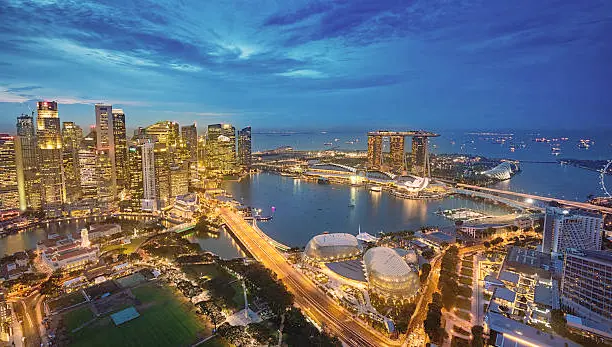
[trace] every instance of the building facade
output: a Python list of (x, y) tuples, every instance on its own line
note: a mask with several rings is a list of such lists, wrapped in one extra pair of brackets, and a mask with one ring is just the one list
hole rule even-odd
[(189, 161), (197, 161), (197, 152), (198, 140), (197, 127), (195, 123), (191, 125), (183, 126), (181, 128), (181, 137), (183, 146), (185, 147), (189, 156)]
[(155, 144), (152, 142), (147, 142), (142, 145), (141, 150), (143, 183), (143, 187), (142, 210), (156, 210), (157, 203), (156, 202), (156, 195), (157, 197), (156, 186), (155, 161), (155, 155), (154, 150)]
[(34, 210), (39, 210), (41, 206), (40, 173), (38, 169), (38, 164), (36, 130), (33, 116), (25, 115), (18, 117), (16, 126), (17, 132), (16, 146), (19, 184), (20, 202), (21, 210), (29, 209)]
[(107, 209), (114, 200), (117, 192), (117, 181), (115, 161), (115, 146), (114, 142), (112, 105), (108, 104), (95, 104), (96, 128), (96, 152), (98, 163), (98, 182), (99, 186), (98, 193), (98, 202)]
[(241, 168), (245, 170), (249, 170), (252, 164), (252, 159), (251, 136), (251, 127), (245, 127), (238, 132), (238, 163), (241, 167)]
[(67, 203), (73, 203), (77, 201), (81, 198), (80, 183), (80, 172), (79, 155), (80, 145), (83, 138), (83, 133), (81, 128), (73, 122), (63, 122), (62, 125), (63, 161), (65, 178), (66, 200)]
[(128, 152), (129, 174), (129, 185), (130, 205), (131, 209), (137, 210), (141, 209), (142, 203), (142, 199), (144, 198), (143, 177), (143, 144), (138, 144), (136, 145), (130, 145)]
[(206, 159), (207, 170), (213, 173), (217, 173), (222, 175), (234, 173), (236, 170), (236, 129), (230, 124), (214, 124), (208, 126), (206, 141)]
[(81, 194), (81, 198), (92, 203), (97, 203), (98, 193), (98, 183), (97, 152), (96, 148), (97, 144), (97, 135), (94, 127), (89, 134), (85, 136), (81, 142), (78, 154), (79, 160), (79, 175)]
[(549, 206), (546, 210), (544, 225), (542, 247), (543, 252), (563, 253), (568, 248), (572, 248), (582, 250), (600, 250), (602, 245), (603, 219), (600, 215), (577, 210), (570, 210), (555, 206)]
[(5, 134), (0, 134), (0, 211), (7, 210), (20, 209), (20, 198), (18, 184), (18, 175), (16, 155), (15, 144), (15, 137)]
[(412, 164), (411, 171), (415, 175), (423, 177), (427, 177), (430, 175), (428, 149), (428, 139), (429, 138), (425, 137), (416, 136), (412, 138), (412, 149), (411, 160)]
[(57, 102), (41, 101), (37, 103), (37, 150), (41, 183), (41, 206), (47, 215), (52, 216), (56, 216), (61, 215), (62, 205), (65, 200), (65, 190), (62, 160), (62, 141), (60, 123)]
[(114, 155), (116, 182), (119, 189), (127, 188), (128, 184), (128, 173), (129, 175), (127, 152), (127, 140), (126, 127), (125, 114), (122, 109), (112, 109), (113, 128)]
[(563, 305), (576, 311), (577, 315), (612, 325), (612, 254), (604, 251), (595, 251), (568, 249), (565, 254), (564, 259), (563, 274), (561, 286), (561, 301)]
[(368, 156), (367, 154), (368, 161), (367, 165), (369, 169), (380, 169), (382, 165), (383, 160), (382, 155), (382, 136), (375, 136), (369, 135), (368, 138)]

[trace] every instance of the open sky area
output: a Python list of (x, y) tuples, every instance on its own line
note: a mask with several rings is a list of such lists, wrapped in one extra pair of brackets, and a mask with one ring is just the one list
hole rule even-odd
[(84, 126), (94, 123), (94, 102), (109, 102), (124, 109), (129, 128), (165, 119), (202, 124), (228, 122), (263, 129), (315, 129), (397, 127), (448, 129), (485, 128), (546, 129), (593, 129), (612, 128), (612, 43), (612, 1), (528, 0), (506, 1), (465, 0), (385, 0), (307, 1), (295, 0), (219, 1), (77, 0), (1, 0), (0, 15), (0, 131), (14, 132), (15, 117), (33, 107), (36, 100), (58, 100), (61, 120), (72, 120)]

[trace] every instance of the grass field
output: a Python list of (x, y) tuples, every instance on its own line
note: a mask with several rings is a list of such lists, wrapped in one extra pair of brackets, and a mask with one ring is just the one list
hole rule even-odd
[(55, 300), (48, 302), (49, 310), (54, 311), (69, 307), (85, 301), (85, 297), (80, 290), (61, 297)]
[(220, 337), (214, 337), (199, 346), (204, 347), (229, 347), (233, 346), (226, 340)]
[(135, 286), (145, 281), (145, 277), (141, 274), (137, 272), (135, 273), (115, 280), (122, 288), (126, 288)]
[(64, 322), (69, 332), (70, 331), (78, 327), (87, 322), (93, 318), (93, 314), (91, 310), (88, 305), (77, 308), (67, 313), (63, 316)]
[(140, 246), (147, 238), (148, 237), (140, 237), (132, 239), (130, 244), (120, 244), (106, 245), (101, 248), (101, 252), (106, 252), (111, 251), (120, 250), (121, 253), (126, 254), (130, 254), (134, 252), (136, 248)]
[(137, 308), (141, 316), (118, 327), (114, 325), (110, 317), (104, 317), (97, 322), (72, 335), (72, 341), (71, 346), (189, 346), (199, 338), (210, 334), (210, 329), (205, 326), (204, 321), (196, 315), (194, 306), (190, 303), (179, 299), (180, 294), (175, 293), (167, 287), (157, 287), (154, 283), (132, 289), (132, 293), (142, 302)]

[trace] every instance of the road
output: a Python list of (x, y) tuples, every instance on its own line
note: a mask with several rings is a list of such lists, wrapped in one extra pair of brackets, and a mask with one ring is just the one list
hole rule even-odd
[(23, 318), (22, 324), (20, 326), (20, 333), (25, 339), (24, 346), (38, 346), (42, 343), (46, 345), (47, 341), (46, 336), (46, 330), (42, 322), (43, 317), (41, 308), (44, 298), (40, 295), (38, 291), (35, 291), (27, 297), (13, 298), (9, 300), (14, 303), (13, 304), (14, 309), (20, 313)]
[(254, 230), (250, 224), (245, 221), (238, 215), (228, 208), (222, 208), (220, 214), (226, 224), (240, 241), (257, 260), (275, 273), (293, 295), (295, 303), (301, 308), (303, 312), (320, 325), (342, 340), (346, 345), (355, 347), (376, 346), (398, 346), (402, 343), (397, 340), (392, 340), (352, 318), (352, 314), (343, 308), (319, 289), (305, 276), (292, 267), (286, 260), (283, 255)]
[(426, 339), (426, 335), (423, 328), (423, 323), (426, 318), (428, 310), (428, 304), (431, 303), (433, 294), (437, 291), (441, 264), (441, 256), (439, 255), (432, 260), (431, 265), (432, 265), (425, 289), (421, 295), (415, 311), (407, 329), (408, 338), (405, 345), (413, 347), (418, 347), (423, 346)]
[(457, 186), (463, 188), (469, 189), (489, 192), (499, 194), (511, 195), (517, 197), (547, 202), (555, 201), (560, 204), (587, 210), (595, 211), (608, 214), (612, 214), (612, 208), (604, 207), (582, 202), (573, 201), (541, 196), (510, 191), (491, 188), (458, 183)]

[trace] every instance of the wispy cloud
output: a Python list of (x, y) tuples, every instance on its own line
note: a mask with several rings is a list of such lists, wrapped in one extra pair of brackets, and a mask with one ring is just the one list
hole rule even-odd
[(288, 77), (292, 77), (313, 78), (323, 78), (327, 76), (323, 73), (323, 72), (315, 70), (305, 69), (297, 69), (299, 70), (294, 70), (281, 73), (278, 73), (278, 75)]

